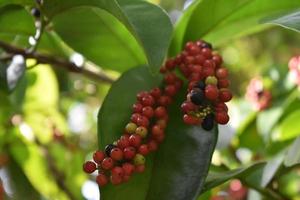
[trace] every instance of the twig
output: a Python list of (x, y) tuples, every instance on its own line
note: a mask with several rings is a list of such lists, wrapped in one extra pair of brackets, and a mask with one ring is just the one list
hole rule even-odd
[(98, 72), (93, 71), (89, 69), (85, 66), (78, 66), (75, 64), (65, 59), (61, 58), (55, 57), (48, 55), (35, 52), (31, 52), (19, 47), (13, 46), (2, 41), (0, 41), (0, 48), (1, 48), (8, 53), (14, 54), (18, 54), (22, 55), (26, 58), (31, 58), (35, 59), (40, 63), (46, 63), (50, 64), (55, 67), (60, 67), (65, 69), (71, 72), (78, 73), (80, 73), (92, 79), (110, 84), (114, 82), (114, 79), (110, 77), (104, 73), (100, 71)]

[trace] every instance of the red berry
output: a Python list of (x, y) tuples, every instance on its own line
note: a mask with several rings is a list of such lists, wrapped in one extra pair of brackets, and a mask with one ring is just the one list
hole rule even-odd
[(161, 106), (167, 106), (171, 104), (172, 103), (172, 99), (168, 96), (165, 95), (161, 96), (158, 100), (158, 104)]
[(139, 103), (135, 103), (134, 105), (133, 103), (133, 112), (137, 113), (141, 113), (143, 108), (143, 105)]
[(137, 98), (140, 102), (142, 99), (142, 98), (150, 94), (147, 93), (149, 92), (143, 91), (142, 91), (137, 94)]
[(228, 109), (227, 105), (223, 102), (220, 102), (214, 105), (214, 107), (216, 112), (224, 111), (227, 112), (228, 110)]
[(167, 68), (166, 70), (165, 66), (162, 66), (160, 69), (160, 73), (164, 74), (165, 73), (167, 72)]
[(158, 125), (154, 125), (152, 128), (152, 132), (151, 132), (153, 136), (162, 135), (164, 134), (164, 132), (162, 128)]
[(214, 69), (216, 67), (214, 62), (211, 60), (205, 60), (204, 64), (203, 65), (204, 68), (210, 68)]
[(101, 173), (96, 177), (96, 181), (97, 183), (100, 187), (106, 185), (108, 183), (108, 179), (105, 174)]
[(123, 177), (124, 175), (124, 171), (122, 167), (117, 166), (115, 167), (111, 170), (112, 177), (113, 176), (118, 176)]
[(232, 99), (232, 95), (230, 91), (227, 89), (221, 89), (219, 93), (219, 97), (220, 101), (224, 102), (228, 102), (229, 101)]
[(98, 164), (100, 164), (105, 157), (105, 153), (102, 151), (97, 151), (95, 152), (94, 152), (93, 156), (93, 160)]
[(123, 153), (121, 149), (119, 148), (114, 148), (111, 150), (110, 157), (114, 160), (119, 161), (123, 159)]
[(110, 178), (111, 183), (114, 185), (118, 185), (122, 183), (122, 177), (118, 176), (111, 175)]
[(217, 78), (222, 79), (227, 78), (228, 74), (228, 70), (225, 68), (219, 68), (218, 70), (217, 68), (216, 74)]
[(165, 107), (161, 106), (160, 106), (156, 108), (154, 112), (155, 117), (160, 118), (162, 118), (167, 115), (167, 111)]
[(230, 85), (230, 81), (227, 79), (219, 79), (218, 82), (218, 87), (221, 88), (226, 88)]
[(212, 56), (212, 52), (211, 49), (207, 48), (203, 48), (201, 51), (201, 53), (204, 57), (209, 58), (213, 57)]
[(175, 60), (170, 58), (170, 59), (167, 60), (165, 64), (166, 69), (171, 70), (173, 70), (176, 66)]
[(164, 79), (167, 84), (172, 84), (177, 80), (177, 76), (173, 73), (169, 73), (165, 75)]
[(204, 68), (203, 71), (203, 76), (205, 77), (210, 76), (214, 76), (215, 73), (213, 68)]
[(139, 126), (148, 127), (150, 122), (149, 122), (148, 118), (144, 116), (140, 116), (137, 120), (137, 125)]
[(157, 87), (155, 88), (153, 88), (150, 92), (150, 93), (154, 98), (158, 99), (161, 95), (161, 90)]
[(141, 144), (142, 139), (140, 135), (136, 134), (134, 134), (129, 137), (129, 141), (130, 145), (135, 147), (139, 147)]
[(138, 173), (141, 173), (145, 171), (145, 165), (138, 165), (135, 167), (135, 171)]
[(91, 161), (88, 161), (84, 163), (83, 168), (84, 172), (89, 173), (89, 174), (94, 172), (95, 171), (97, 167), (95, 163)]
[(220, 124), (227, 124), (229, 120), (229, 117), (227, 113), (225, 112), (217, 112), (215, 116), (215, 121)]
[(196, 45), (195, 44), (188, 49), (186, 49), (189, 54), (190, 55), (194, 56), (200, 53), (201, 49)]
[(213, 55), (212, 59), (215, 63), (217, 67), (221, 65), (223, 61), (222, 57), (220, 55), (216, 54), (214, 55)]
[(205, 96), (208, 100), (212, 100), (213, 101), (217, 100), (219, 93), (219, 92), (218, 88), (214, 85), (207, 85), (205, 88)]
[(174, 84), (175, 87), (177, 91), (180, 90), (183, 84), (183, 81), (180, 79), (178, 79)]
[(138, 113), (133, 113), (131, 116), (131, 120), (133, 123), (137, 123), (138, 119), (138, 117), (139, 119), (142, 115)]
[(123, 151), (123, 154), (125, 159), (129, 160), (133, 159), (136, 153), (136, 151), (134, 147), (128, 146), (130, 147), (126, 147)]
[(147, 143), (149, 151), (152, 152), (157, 150), (158, 149), (158, 145), (156, 141), (155, 140), (151, 140)]
[(195, 57), (193, 56), (186, 56), (184, 60), (184, 63), (187, 64), (194, 64), (195, 61)]
[(167, 125), (167, 121), (164, 119), (160, 119), (156, 121), (156, 124), (160, 126), (161, 128), (165, 129)]
[(154, 105), (155, 101), (153, 97), (151, 95), (147, 95), (143, 97), (141, 101), (141, 103), (145, 106), (150, 106)]
[(192, 125), (196, 125), (201, 124), (202, 120), (201, 119), (191, 115), (186, 114), (183, 116), (183, 120), (185, 124)]
[(153, 117), (154, 113), (153, 108), (149, 106), (147, 106), (142, 109), (142, 113), (145, 117), (149, 118)]
[(124, 163), (122, 166), (124, 173), (124, 174), (129, 176), (134, 172), (135, 168), (136, 167), (132, 164), (130, 163)]
[(111, 159), (113, 158), (107, 157), (102, 161), (101, 166), (103, 169), (108, 170), (112, 168), (114, 164), (113, 160)]
[(153, 138), (159, 143), (163, 142), (165, 138), (165, 134), (164, 133), (159, 135), (154, 135)]
[(165, 88), (165, 93), (169, 96), (173, 96), (177, 93), (177, 89), (176, 89), (175, 85), (167, 85)]
[(121, 149), (123, 149), (129, 146), (129, 135), (125, 135), (121, 136), (121, 137), (117, 142), (117, 146)]
[(186, 101), (181, 104), (181, 109), (184, 113), (188, 113), (192, 111), (195, 111), (197, 108), (197, 106), (191, 102), (190, 101)]
[(206, 58), (202, 55), (197, 55), (195, 58), (195, 64), (202, 65), (203, 65), (204, 61), (205, 63)]
[(146, 155), (149, 153), (148, 145), (144, 144), (143, 144), (139, 147), (138, 151), (139, 153), (145, 156)]

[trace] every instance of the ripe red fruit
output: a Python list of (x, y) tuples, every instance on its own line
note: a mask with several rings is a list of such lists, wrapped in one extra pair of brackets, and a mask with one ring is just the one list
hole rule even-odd
[(143, 97), (141, 101), (142, 105), (145, 106), (150, 106), (154, 105), (155, 101), (153, 97), (151, 95), (147, 95)]
[(161, 95), (161, 90), (157, 87), (155, 88), (153, 88), (150, 92), (150, 93), (154, 98), (158, 99)]
[(204, 68), (210, 68), (215, 69), (215, 67), (216, 67), (214, 62), (211, 60), (205, 60), (203, 64)]
[(142, 91), (138, 93), (137, 96), (137, 100), (141, 101), (143, 97), (147, 96), (148, 94), (149, 96), (149, 93), (145, 91)]
[(143, 144), (139, 147), (138, 151), (139, 153), (145, 156), (146, 155), (149, 153), (148, 145), (144, 144)]
[(219, 92), (219, 97), (220, 101), (224, 102), (228, 102), (229, 101), (232, 99), (232, 95), (230, 91), (227, 89), (221, 89)]
[(204, 68), (203, 71), (203, 76), (205, 77), (210, 76), (214, 76), (215, 72), (213, 68)]
[(149, 151), (152, 152), (157, 150), (158, 149), (158, 145), (156, 141), (155, 140), (151, 140), (147, 143)]
[(143, 108), (142, 109), (142, 113), (145, 117), (149, 118), (153, 117), (154, 113), (154, 111), (152, 107), (148, 106), (147, 106)]
[(165, 129), (167, 125), (167, 121), (164, 119), (158, 119), (160, 120), (156, 121), (156, 124), (160, 126), (161, 128)]
[(137, 123), (139, 117), (143, 116), (142, 115), (138, 113), (133, 113), (131, 116), (131, 120), (133, 123)]
[(218, 70), (217, 68), (216, 75), (219, 79), (222, 79), (227, 78), (228, 74), (228, 70), (225, 68), (219, 68)]
[(138, 173), (141, 173), (145, 171), (145, 165), (138, 165), (135, 167), (135, 171)]
[(113, 176), (118, 176), (123, 177), (124, 175), (124, 171), (122, 167), (117, 166), (115, 167), (111, 170), (112, 177)]
[(133, 159), (136, 153), (136, 151), (134, 147), (128, 146), (130, 147), (126, 147), (123, 151), (123, 154), (125, 159), (129, 160)]
[(118, 185), (122, 183), (122, 177), (118, 176), (111, 175), (110, 178), (111, 183), (114, 185)]
[(164, 79), (167, 84), (172, 84), (177, 80), (177, 76), (173, 73), (169, 73), (165, 75)]
[(120, 147), (118, 148), (123, 149), (129, 146), (129, 135), (125, 135), (121, 136), (119, 140), (117, 142), (117, 147)]
[(133, 112), (137, 113), (141, 113), (143, 108), (143, 105), (140, 103), (137, 103), (133, 104)]
[(148, 118), (144, 116), (140, 116), (139, 118), (138, 116), (137, 123), (138, 126), (148, 127), (150, 122), (149, 122)]
[(222, 57), (220, 55), (216, 54), (214, 55), (213, 55), (212, 59), (215, 63), (217, 67), (221, 65), (223, 61)]
[(217, 112), (215, 115), (215, 121), (220, 124), (227, 124), (229, 120), (229, 117), (227, 113), (225, 112)]
[(219, 92), (218, 88), (214, 85), (207, 85), (205, 88), (205, 96), (208, 100), (212, 100), (213, 101), (217, 100), (218, 96), (219, 96)]
[(142, 139), (140, 135), (136, 134), (134, 134), (129, 137), (129, 141), (130, 145), (135, 147), (139, 147), (141, 144)]
[(132, 164), (130, 163), (124, 163), (122, 166), (124, 173), (124, 174), (129, 176), (134, 172), (135, 168), (136, 167)]
[(94, 152), (93, 156), (93, 160), (98, 164), (101, 164), (102, 161), (105, 157), (105, 153), (103, 151), (99, 151), (99, 150), (95, 152)]
[(227, 79), (219, 79), (218, 82), (218, 87), (221, 88), (226, 88), (230, 85), (230, 81)]
[(192, 125), (196, 125), (201, 124), (202, 120), (201, 119), (191, 115), (186, 114), (183, 116), (183, 120), (185, 124)]
[(213, 57), (212, 56), (212, 52), (211, 49), (207, 48), (203, 48), (201, 51), (201, 53), (204, 57), (209, 58)]
[(155, 117), (160, 118), (162, 118), (167, 115), (167, 111), (165, 107), (161, 106), (160, 106), (156, 108), (154, 112)]
[(165, 64), (165, 68), (168, 70), (173, 70), (176, 66), (175, 60), (171, 58), (167, 60)]
[(159, 143), (163, 142), (165, 138), (165, 134), (164, 133), (159, 135), (154, 135), (153, 138)]
[(196, 56), (195, 57), (195, 64), (202, 65), (203, 65), (204, 61), (205, 63), (206, 58), (202, 55), (198, 55)]
[(158, 125), (154, 125), (152, 128), (152, 132), (151, 132), (153, 136), (163, 135), (164, 133), (163, 129)]
[(97, 174), (96, 181), (97, 183), (100, 187), (106, 185), (108, 183), (108, 179), (105, 174), (101, 173), (98, 175)]
[(164, 95), (162, 96), (158, 99), (158, 104), (161, 106), (169, 106), (167, 105), (171, 104), (172, 100), (169, 96)]
[(177, 90), (175, 86), (176, 85), (167, 85), (165, 88), (165, 93), (170, 96), (174, 96), (177, 92)]
[(107, 157), (102, 161), (101, 166), (103, 169), (108, 170), (112, 168), (114, 164), (113, 160), (111, 159), (113, 158)]
[(113, 148), (110, 153), (110, 157), (114, 160), (119, 161), (123, 159), (123, 153), (121, 149), (119, 148)]
[(180, 90), (183, 84), (183, 81), (180, 79), (178, 79), (174, 84), (175, 87), (177, 91), (176, 91), (177, 93), (179, 89)]
[(84, 163), (83, 168), (84, 172), (89, 173), (93, 173), (96, 169), (97, 167), (95, 163), (91, 161), (88, 161)]

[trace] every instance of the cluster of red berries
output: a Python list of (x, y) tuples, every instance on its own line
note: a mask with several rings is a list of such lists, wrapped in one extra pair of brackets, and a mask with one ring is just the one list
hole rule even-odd
[(233, 97), (228, 89), (229, 83), (227, 78), (228, 74), (227, 70), (222, 66), (222, 58), (217, 53), (213, 52), (210, 44), (203, 41), (198, 41), (194, 43), (190, 42), (186, 44), (185, 50), (174, 58), (169, 58), (161, 68), (160, 72), (164, 75), (164, 85), (160, 88), (157, 87), (149, 91), (142, 91), (137, 94), (137, 99), (132, 108), (133, 112), (129, 123), (125, 125), (123, 135), (115, 142), (106, 146), (104, 151), (97, 150), (93, 156), (93, 161), (87, 161), (83, 166), (84, 171), (88, 173), (92, 173), (98, 169), (96, 180), (100, 187), (106, 185), (109, 181), (115, 185), (128, 181), (134, 172), (140, 173), (145, 170), (146, 155), (157, 150), (159, 144), (165, 139), (165, 131), (169, 118), (167, 107), (172, 103), (175, 96), (181, 89), (183, 82), (174, 71), (177, 66), (189, 82), (189, 86), (187, 99), (182, 105), (184, 123), (191, 125), (201, 124), (205, 130), (211, 130), (214, 125), (214, 121), (221, 124), (226, 124), (229, 119), (227, 106), (224, 102), (228, 101)]
[(271, 105), (272, 98), (272, 94), (271, 91), (267, 90), (264, 86), (262, 78), (258, 77), (256, 77), (252, 79), (247, 87), (246, 95), (246, 99), (250, 101), (253, 105), (255, 110), (261, 111), (266, 109), (267, 108)]
[(206, 42), (200, 40), (195, 42), (188, 42), (185, 46), (185, 50), (174, 58), (169, 59), (165, 65), (161, 70), (162, 73), (166, 73), (166, 77), (175, 76), (170, 71), (174, 70), (176, 66), (177, 66), (188, 81), (188, 92), (186, 101), (182, 103), (181, 108), (184, 113), (183, 119), (186, 124), (195, 125), (202, 125), (202, 128), (206, 130), (211, 130), (214, 126), (214, 122), (221, 124), (227, 124), (229, 120), (228, 109), (225, 103), (231, 100), (232, 95), (229, 89), (228, 70), (223, 65), (222, 57), (217, 53), (212, 51), (212, 45)]
[(300, 86), (300, 56), (295, 56), (291, 58), (288, 64), (289, 65), (289, 69), (291, 73), (293, 80), (298, 86), (299, 88)]

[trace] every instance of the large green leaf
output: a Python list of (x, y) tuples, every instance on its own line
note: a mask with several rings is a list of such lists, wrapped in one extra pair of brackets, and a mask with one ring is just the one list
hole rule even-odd
[(209, 173), (205, 182), (202, 192), (203, 193), (221, 184), (222, 184), (231, 179), (237, 178), (241, 178), (247, 176), (251, 173), (259, 168), (263, 168), (265, 165), (265, 163), (261, 162), (262, 163), (257, 163), (244, 167), (233, 170), (221, 172), (209, 172)]
[[(128, 183), (117, 186), (108, 185), (101, 189), (101, 194), (102, 200), (116, 200), (120, 199), (141, 200), (156, 200), (158, 196), (160, 200), (192, 200), (197, 198), (206, 177), (217, 138), (217, 131), (208, 132), (199, 127), (185, 125), (182, 121), (182, 115), (180, 111), (180, 104), (184, 99), (184, 93), (175, 98), (178, 99), (170, 108), (170, 120), (166, 132), (166, 138), (157, 153), (147, 157), (147, 167), (145, 173), (135, 175)], [(143, 67), (139, 67), (126, 72), (117, 82), (113, 84), (111, 89), (105, 100), (99, 113), (98, 122), (98, 127), (99, 147), (102, 149), (107, 145), (118, 139), (121, 136), (124, 125), (128, 122), (131, 112), (131, 106), (135, 101), (136, 93), (142, 90), (148, 90), (160, 84), (161, 77), (154, 77)]]
[(294, 11), (287, 14), (282, 15), (267, 19), (264, 22), (273, 24), (281, 26), (285, 28), (287, 28), (295, 31), (300, 32), (300, 11), (298, 10), (296, 11)]
[(234, 37), (237, 37), (264, 27), (265, 25), (260, 24), (260, 20), (268, 16), (288, 11), (296, 8), (300, 6), (300, 2), (293, 0), (280, 1), (266, 0), (196, 0), (191, 7), (186, 10), (177, 24), (172, 44), (171, 54), (174, 54), (180, 50), (184, 42), (201, 38), (203, 38), (216, 44), (218, 44)]
[[(79, 0), (75, 1), (71, 0), (59, 1), (61, 0), (46, 0), (44, 3), (44, 8), (43, 12), (46, 13), (49, 18), (53, 18), (54, 27), (66, 42), (73, 48), (87, 57), (97, 64), (116, 68), (116, 60), (111, 60), (112, 63), (101, 61), (98, 59), (108, 59), (104, 57), (108, 55), (113, 59), (116, 59), (121, 48), (123, 54), (121, 58), (127, 56), (130, 64), (137, 64), (144, 63), (144, 58), (140, 54), (140, 50), (136, 48), (136, 43), (132, 37), (133, 36), (143, 49), (149, 65), (153, 71), (157, 71), (165, 56), (169, 45), (172, 31), (172, 25), (166, 13), (160, 8), (152, 4), (145, 1), (119, 0), (90, 0), (92, 1)], [(89, 6), (89, 8), (75, 11), (66, 11), (77, 6)], [(119, 20), (128, 30), (127, 32), (112, 16)], [(124, 62), (122, 64), (128, 68), (130, 66)], [(62, 15), (64, 19), (57, 14), (67, 12)], [(110, 53), (106, 53), (103, 49), (105, 48)], [(128, 31), (132, 34), (130, 38)], [(98, 35), (102, 33), (106, 33), (103, 35)], [(61, 23), (68, 22), (65, 24)]]

